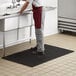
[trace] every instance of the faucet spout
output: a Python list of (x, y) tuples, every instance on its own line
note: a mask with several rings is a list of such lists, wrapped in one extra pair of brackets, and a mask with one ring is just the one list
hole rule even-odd
[(20, 1), (22, 0), (12, 0), (11, 4), (12, 3), (13, 4), (6, 8), (10, 9), (13, 8), (17, 8), (17, 6), (20, 6)]
[(15, 8), (16, 7), (15, 2), (16, 4), (16, 0), (12, 0), (12, 2), (13, 6), (11, 7)]

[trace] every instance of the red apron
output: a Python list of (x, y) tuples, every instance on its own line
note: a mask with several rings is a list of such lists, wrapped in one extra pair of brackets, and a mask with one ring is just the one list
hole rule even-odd
[(42, 16), (42, 7), (36, 7), (33, 5), (32, 4), (33, 10), (33, 16), (35, 24), (35, 28), (37, 29), (41, 28), (41, 24)]

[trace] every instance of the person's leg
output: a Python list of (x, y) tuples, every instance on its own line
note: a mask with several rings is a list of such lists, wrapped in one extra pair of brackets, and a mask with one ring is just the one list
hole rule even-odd
[(44, 42), (43, 37), (43, 33), (42, 29), (35, 29), (36, 37), (37, 47), (37, 51), (40, 52), (44, 52)]
[(40, 9), (35, 10), (33, 16), (34, 16), (35, 26), (35, 32), (36, 36), (37, 48), (37, 52), (44, 52), (45, 48), (44, 50), (44, 33), (43, 35), (44, 31), (43, 33), (44, 29), (44, 21), (45, 15), (42, 9), (43, 8), (38, 8)]
[(44, 25), (45, 13), (43, 10), (43, 8), (41, 12), (43, 13), (41, 13), (41, 17), (39, 17), (39, 20), (41, 18), (41, 24), (40, 22), (41, 27), (40, 28), (36, 28), (35, 30), (37, 43), (37, 51), (40, 52), (44, 52), (45, 48), (44, 47)]

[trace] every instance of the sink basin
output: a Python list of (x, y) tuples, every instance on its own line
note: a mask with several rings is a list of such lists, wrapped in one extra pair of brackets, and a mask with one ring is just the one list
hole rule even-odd
[[(18, 13), (23, 5), (22, 3), (21, 5), (16, 8), (10, 8), (8, 9), (7, 7), (6, 13), (9, 14), (13, 14)], [(26, 9), (25, 11), (27, 11), (31, 9), (32, 7), (29, 5)]]
[(0, 16), (4, 16), (17, 13), (17, 11), (18, 13), (21, 8), (23, 4), (23, 1), (20, 5), (20, 6), (13, 8), (7, 8), (12, 4), (10, 3), (7, 4), (6, 2), (5, 5), (0, 6)]
[(7, 9), (6, 12), (8, 14), (14, 14), (19, 12), (21, 8), (22, 7), (19, 7), (15, 8)]
[(19, 6), (18, 8), (8, 9), (4, 9), (4, 8), (0, 10), (0, 16), (6, 16), (11, 14), (15, 14), (15, 13), (19, 12), (20, 8)]
[[(0, 16), (5, 16), (9, 15), (16, 14), (19, 12), (22, 6), (23, 5), (19, 6), (15, 8), (9, 8), (5, 7), (7, 8), (4, 7), (0, 7)], [(31, 5), (30, 7), (29, 5), (25, 11), (27, 11), (31, 9)]]

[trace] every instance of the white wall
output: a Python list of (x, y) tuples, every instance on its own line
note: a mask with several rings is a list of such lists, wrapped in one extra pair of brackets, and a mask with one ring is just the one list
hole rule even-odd
[[(55, 10), (51, 10), (51, 11), (45, 13), (45, 20), (44, 31), (44, 35), (47, 36), (57, 33), (58, 33), (57, 26), (57, 8)], [(29, 31), (30, 33), (29, 28), (22, 28), (24, 29), (20, 29), (19, 32), (19, 41), (17, 41), (17, 30), (9, 31), (11, 32), (6, 32), (6, 36), (5, 34), (6, 38), (5, 40), (6, 40), (7, 47), (9, 44), (9, 43), (11, 43), (16, 44), (22, 42), (30, 40), (29, 39)], [(44, 5), (47, 6), (54, 6), (55, 7), (56, 6), (57, 7), (57, 0), (44, 0)], [(6, 25), (9, 25), (10, 28), (14, 27), (16, 25), (17, 26), (14, 20), (10, 21), (10, 19), (8, 20), (6, 20)], [(26, 26), (28, 24), (30, 24), (30, 22), (28, 22), (30, 18), (29, 16), (25, 17), (25, 20), (23, 16), (21, 19), (23, 24), (25, 21)], [(35, 39), (35, 34), (34, 31), (35, 33), (34, 27), (33, 25), (32, 30), (32, 39)], [(0, 45), (2, 48), (2, 32), (0, 32)], [(11, 44), (9, 45), (13, 45)], [(0, 0), (0, 2), (1, 2), (1, 1)], [(26, 23), (27, 23), (27, 24), (26, 25)], [(7, 27), (7, 29), (8, 29), (8, 28)]]
[(57, 29), (57, 12), (56, 14), (57, 9), (53, 10), (48, 12), (46, 12), (45, 16), (46, 14), (45, 19), (45, 24), (44, 27), (45, 25), (44, 30), (45, 36), (51, 35), (57, 33), (58, 32)]
[(57, 2), (59, 0), (41, 0), (44, 7), (45, 6), (54, 6), (54, 7), (58, 5)]

